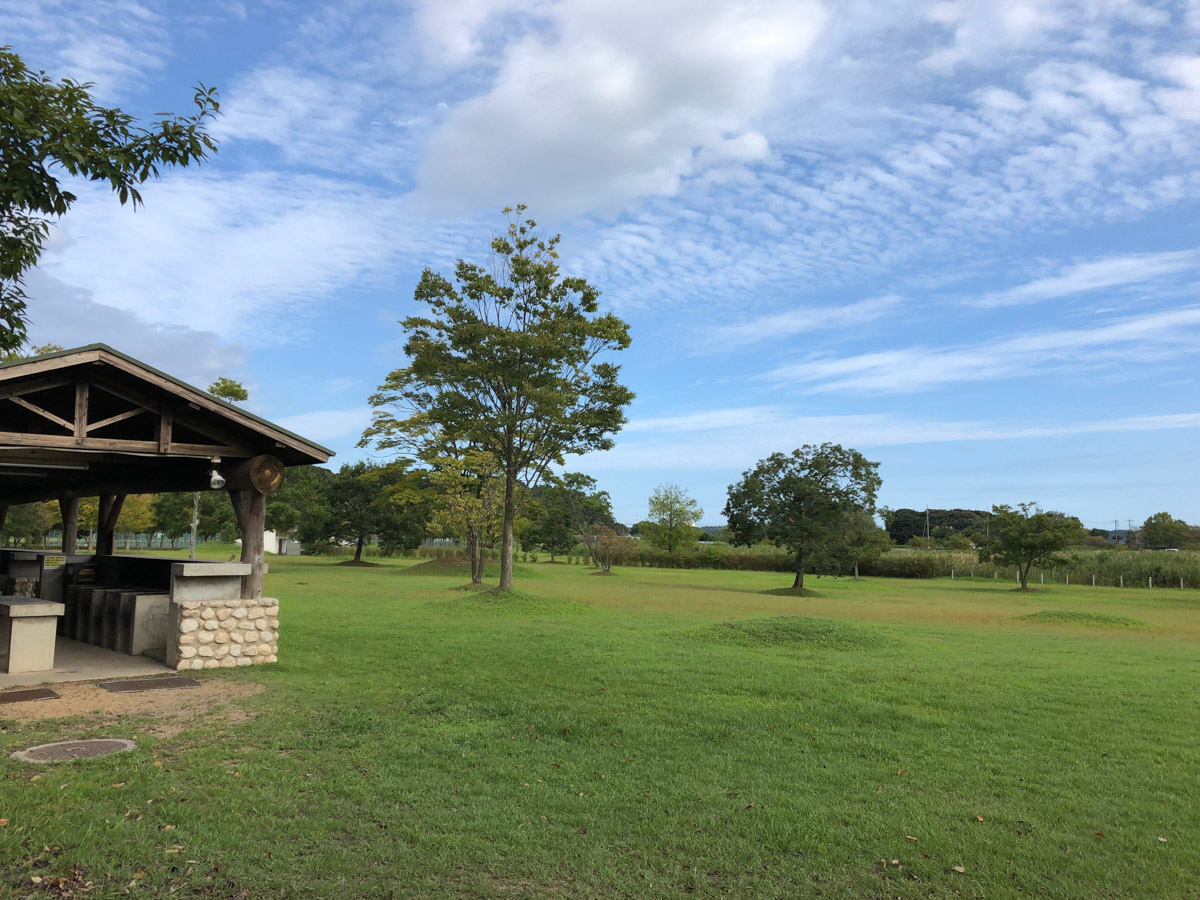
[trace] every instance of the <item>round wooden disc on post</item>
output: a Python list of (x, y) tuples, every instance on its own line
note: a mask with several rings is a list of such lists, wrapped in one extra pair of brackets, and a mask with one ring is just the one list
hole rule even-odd
[(281, 460), (271, 455), (261, 455), (251, 459), (249, 475), (250, 481), (254, 488), (264, 495), (269, 495), (281, 488), (284, 478), (284, 466)]

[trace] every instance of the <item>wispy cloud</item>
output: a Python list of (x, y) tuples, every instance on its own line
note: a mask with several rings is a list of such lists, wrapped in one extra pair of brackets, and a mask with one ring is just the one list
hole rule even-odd
[(1200, 249), (1168, 252), (1123, 255), (1074, 264), (1058, 275), (1039, 279), (1007, 290), (991, 293), (969, 302), (973, 306), (988, 308), (1029, 304), (1112, 288), (1143, 283), (1183, 272), (1191, 272), (1200, 268)]
[(1016, 378), (1058, 370), (1106, 368), (1118, 362), (1135, 360), (1151, 363), (1197, 353), (1197, 339), (1200, 335), (1200, 307), (1194, 307), (1115, 319), (1091, 328), (1047, 330), (958, 347), (914, 347), (826, 359), (814, 359), (783, 366), (762, 377), (771, 382), (803, 384), (811, 391), (890, 393), (918, 392), (950, 384)]
[(774, 452), (829, 441), (861, 449), (926, 444), (1039, 440), (1082, 435), (1131, 432), (1140, 433), (1200, 428), (1200, 412), (1079, 421), (1050, 426), (992, 420), (943, 421), (887, 414), (831, 416), (803, 416), (779, 409), (773, 420), (764, 420), (751, 428), (733, 426), (714, 434), (705, 429), (701, 438), (670, 438), (665, 436), (621, 442), (613, 450), (588, 456), (583, 464), (590, 471), (621, 471), (640, 470), (737, 471)]
[(859, 326), (878, 319), (897, 309), (903, 300), (897, 295), (886, 295), (836, 307), (803, 307), (776, 314), (763, 316), (729, 325), (721, 326), (711, 330), (710, 345), (732, 350), (749, 344), (778, 339), (810, 332)]

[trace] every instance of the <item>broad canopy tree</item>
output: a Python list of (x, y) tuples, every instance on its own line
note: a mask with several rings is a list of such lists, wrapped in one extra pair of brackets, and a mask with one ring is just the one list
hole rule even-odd
[(803, 590), (805, 570), (813, 559), (835, 554), (861, 519), (861, 513), (872, 511), (881, 482), (877, 462), (869, 461), (858, 452), (832, 443), (805, 445), (789, 454), (775, 453), (745, 472), (740, 482), (731, 486), (724, 511), (737, 542), (751, 544), (764, 539), (786, 548), (795, 556), (794, 589)]
[(1006, 505), (992, 506), (991, 542), (979, 550), (979, 557), (982, 561), (1017, 567), (1020, 590), (1028, 590), (1028, 579), (1031, 568), (1035, 565), (1044, 566), (1058, 561), (1062, 550), (1086, 537), (1086, 532), (1078, 519), (1059, 512), (1042, 512), (1035, 502), (1020, 503), (1016, 508)]
[(453, 280), (426, 268), (416, 289), (414, 298), (429, 309), (426, 315), (409, 317), (400, 322), (409, 335), (404, 349), (409, 364), (392, 372), (370, 402), (377, 409), (362, 442), (382, 447), (404, 447), (422, 459), (438, 453), (428, 444), (466, 445), (491, 453), (504, 475), (500, 589), (511, 588), (514, 525), (518, 512), (518, 486), (533, 487), (554, 463), (561, 464), (567, 455), (611, 448), (613, 435), (625, 422), (623, 411), (634, 395), (618, 381), (619, 366), (598, 360), (602, 353), (626, 348), (630, 342), (628, 325), (613, 314), (599, 314), (598, 290), (582, 278), (562, 276), (557, 263), (559, 236), (543, 237), (523, 205), (503, 210), (509, 221), (506, 233), (492, 239), (487, 265), (458, 260)]
[(121, 204), (141, 205), (142, 198), (137, 186), (159, 175), (161, 167), (197, 164), (216, 150), (216, 144), (206, 131), (207, 122), (220, 111), (215, 90), (200, 84), (194, 92), (195, 114), (186, 117), (166, 114), (146, 128), (120, 109), (99, 106), (89, 93), (92, 86), (67, 79), (56, 82), (42, 72), (32, 72), (10, 47), (0, 47), (0, 352), (18, 351), (26, 340), (27, 300), (23, 287), (23, 275), (38, 263), (52, 220), (65, 215), (77, 196), (59, 183), (63, 175), (109, 183)]

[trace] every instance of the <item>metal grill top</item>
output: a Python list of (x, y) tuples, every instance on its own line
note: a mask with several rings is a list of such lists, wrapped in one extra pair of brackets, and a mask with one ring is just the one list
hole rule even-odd
[(84, 740), (57, 742), (37, 746), (13, 753), (11, 757), (25, 762), (42, 763), (67, 761), (105, 756), (110, 754), (135, 750), (137, 745), (133, 741), (121, 739), (91, 739)]

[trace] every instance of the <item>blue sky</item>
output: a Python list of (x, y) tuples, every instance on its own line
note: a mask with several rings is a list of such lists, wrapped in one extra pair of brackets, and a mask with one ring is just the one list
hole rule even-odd
[(727, 485), (767, 453), (829, 440), (855, 447), (882, 463), (883, 505), (980, 507), (1033, 499), (1102, 527), (1164, 510), (1200, 522), (1196, 466), (1200, 316), (1200, 4), (1089, 0), (856, 2), (656, 0), (443, 0), (317, 3), (0, 0), (0, 33), (35, 67), (95, 82), (100, 97), (140, 115), (186, 108), (197, 80), (221, 89), (220, 155), (197, 171), (173, 172), (144, 191), (146, 207), (134, 214), (101, 189), (85, 185), (30, 282), (33, 339), (71, 346), (101, 340), (202, 385), (222, 374), (244, 380), (257, 411), (355, 458), (370, 391), (402, 361), (399, 318), (415, 311), (411, 292), (425, 265), (447, 271), (457, 257), (480, 258), (506, 204), (524, 202), (547, 229), (563, 232), (563, 270), (588, 277), (632, 327), (634, 344), (619, 360), (637, 397), (615, 450), (571, 463), (599, 479), (624, 522), (644, 518), (648, 493), (664, 480), (684, 485), (717, 523)]

